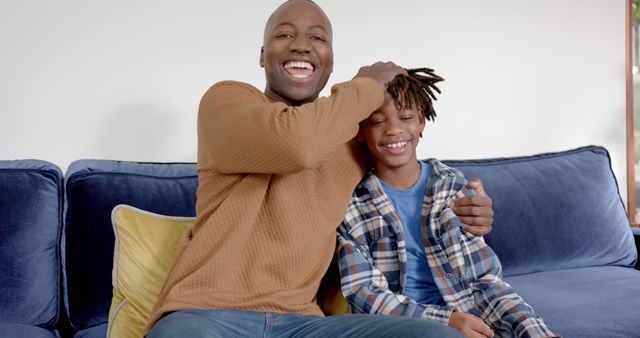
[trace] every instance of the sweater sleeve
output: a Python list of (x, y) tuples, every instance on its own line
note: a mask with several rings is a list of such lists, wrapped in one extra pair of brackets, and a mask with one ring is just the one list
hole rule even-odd
[(356, 135), (359, 122), (367, 117), (382, 104), (385, 94), (377, 82), (367, 78), (358, 78), (332, 87), (331, 95), (300, 106), (289, 106), (282, 102), (271, 102), (254, 87), (243, 83), (227, 81), (216, 84), (203, 96), (200, 105), (198, 119), (199, 164), (203, 170), (211, 169), (226, 173), (280, 173), (295, 172), (305, 168), (316, 167), (335, 153), (338, 148), (344, 145)]

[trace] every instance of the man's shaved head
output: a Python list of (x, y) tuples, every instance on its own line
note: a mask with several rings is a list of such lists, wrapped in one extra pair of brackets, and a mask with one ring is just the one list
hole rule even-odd
[(294, 2), (300, 1), (309, 3), (314, 5), (322, 14), (325, 18), (327, 23), (327, 29), (329, 30), (329, 34), (332, 35), (332, 30), (331, 23), (329, 19), (320, 6), (315, 3), (314, 1), (310, 0), (288, 0), (280, 5), (279, 7), (275, 9), (268, 19), (265, 25), (263, 40), (263, 45), (267, 38), (267, 33), (273, 28), (269, 26), (273, 24), (272, 20), (281, 9), (286, 6)]

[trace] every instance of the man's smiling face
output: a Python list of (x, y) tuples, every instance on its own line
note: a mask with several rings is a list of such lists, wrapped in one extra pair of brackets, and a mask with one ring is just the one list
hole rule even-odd
[(298, 105), (315, 100), (326, 84), (333, 68), (332, 34), (330, 22), (322, 10), (314, 3), (302, 0), (296, 0), (284, 4), (275, 11), (268, 21), (265, 29), (264, 42), (260, 56), (260, 65), (265, 68), (266, 84), (265, 94), (272, 99), (285, 102), (294, 105)]

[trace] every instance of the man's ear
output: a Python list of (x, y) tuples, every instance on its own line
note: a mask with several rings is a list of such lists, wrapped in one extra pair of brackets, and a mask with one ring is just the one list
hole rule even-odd
[(333, 59), (334, 61), (334, 55), (332, 50), (331, 57), (331, 65), (329, 70), (329, 74), (332, 74), (333, 72), (333, 68), (334, 64)]
[(261, 68), (264, 68), (264, 46), (261, 47), (259, 62)]

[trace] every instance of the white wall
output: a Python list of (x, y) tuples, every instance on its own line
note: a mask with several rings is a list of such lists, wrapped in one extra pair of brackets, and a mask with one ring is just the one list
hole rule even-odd
[[(243, 80), (264, 88), (264, 76), (257, 63), (264, 22), (281, 0), (229, 1), (195, 0), (171, 1), (110, 1), (33, 0), (0, 2), (0, 159), (35, 158), (50, 160), (65, 169), (71, 161), (81, 158), (101, 158), (144, 161), (196, 161), (195, 119), (200, 96), (212, 83), (225, 79)], [(625, 190), (625, 0), (472, 0), (450, 1), (426, 0), (385, 1), (357, 0), (341, 1), (317, 0), (333, 21), (336, 63), (330, 84), (350, 79), (361, 65), (388, 59), (408, 67), (431, 66), (446, 79), (436, 109), (439, 114), (435, 124), (429, 126), (419, 149), (419, 157), (436, 157), (444, 159), (510, 156), (562, 150), (595, 143), (609, 148), (621, 188)]]

